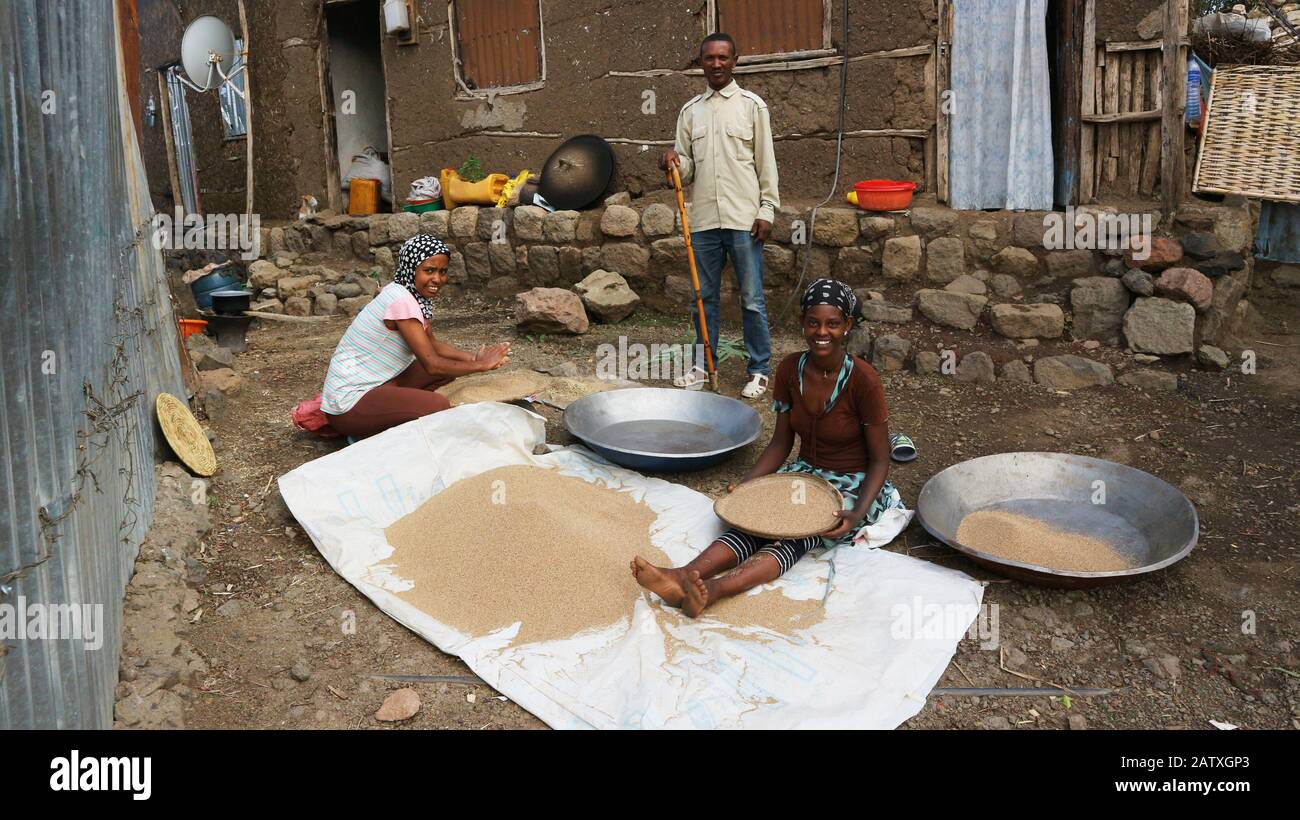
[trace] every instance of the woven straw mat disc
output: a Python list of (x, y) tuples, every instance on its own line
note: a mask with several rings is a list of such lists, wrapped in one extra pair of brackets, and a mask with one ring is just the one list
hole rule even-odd
[(719, 518), (736, 529), (767, 539), (800, 538), (828, 531), (838, 524), (836, 513), (842, 509), (843, 497), (828, 481), (814, 475), (803, 473), (773, 473), (739, 485), (732, 493), (723, 496), (715, 501), (714, 509)]
[(182, 462), (198, 476), (210, 476), (216, 471), (217, 465), (215, 454), (206, 434), (185, 403), (169, 393), (159, 393), (156, 402), (156, 413), (165, 438)]

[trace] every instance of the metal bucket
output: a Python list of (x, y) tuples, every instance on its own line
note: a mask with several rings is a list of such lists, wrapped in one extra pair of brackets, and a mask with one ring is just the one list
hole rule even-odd
[[(1025, 452), (984, 456), (954, 465), (933, 476), (921, 490), (917, 505), (919, 522), (931, 535), (992, 571), (1034, 584), (1053, 587), (1080, 588), (1113, 584), (1168, 567), (1190, 553), (1199, 537), (1199, 522), (1195, 508), (1180, 490), (1150, 474), (1128, 466), (1089, 457), (1057, 453)], [(1092, 572), (1065, 570), (1010, 560), (960, 544), (955, 535), (964, 516), (979, 510), (1003, 510), (1037, 518), (1061, 529), (1101, 538), (1133, 562), (1132, 569)]]
[(720, 463), (757, 438), (762, 426), (759, 413), (740, 401), (708, 392), (658, 388), (631, 388), (590, 394), (569, 405), (564, 414), (564, 426), (576, 438), (609, 460), (632, 469), (655, 472), (682, 472), (702, 469)]

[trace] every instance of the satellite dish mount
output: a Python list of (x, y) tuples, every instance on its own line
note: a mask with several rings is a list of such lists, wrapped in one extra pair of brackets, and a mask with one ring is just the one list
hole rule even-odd
[(234, 35), (229, 27), (217, 17), (206, 15), (194, 20), (184, 31), (181, 46), (181, 62), (185, 72), (178, 77), (186, 86), (201, 93), (226, 85), (240, 97), (244, 98), (244, 93), (232, 80), (247, 69), (240, 52), (236, 52)]

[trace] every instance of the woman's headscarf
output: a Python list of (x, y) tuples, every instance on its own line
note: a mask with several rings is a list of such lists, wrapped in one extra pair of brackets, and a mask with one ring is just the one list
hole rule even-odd
[(414, 272), (428, 258), (441, 254), (450, 256), (450, 249), (437, 237), (421, 234), (412, 237), (403, 244), (399, 252), (393, 281), (407, 289), (415, 298), (426, 321), (432, 321), (432, 301), (420, 293), (415, 286)]
[(859, 299), (855, 292), (846, 284), (837, 280), (822, 277), (812, 282), (805, 291), (801, 299), (801, 310), (806, 313), (811, 307), (824, 304), (836, 307), (848, 318), (856, 320), (863, 318)]

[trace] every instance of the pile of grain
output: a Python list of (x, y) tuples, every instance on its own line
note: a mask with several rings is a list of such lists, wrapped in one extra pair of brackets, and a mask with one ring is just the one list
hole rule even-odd
[(566, 638), (588, 629), (603, 628), (629, 616), (641, 591), (628, 569), (635, 554), (666, 567), (668, 558), (651, 545), (649, 531), (655, 513), (629, 495), (541, 468), (512, 465), (457, 482), (384, 531), (395, 552), (396, 576), (415, 583), (415, 587), (398, 595), (438, 620), (476, 638), (522, 620), (515, 644)]
[(745, 531), (772, 538), (797, 538), (826, 532), (838, 524), (836, 514), (842, 507), (839, 497), (826, 481), (814, 476), (793, 473), (766, 476), (740, 485), (731, 493), (718, 500), (714, 510), (723, 520)]
[(629, 384), (590, 378), (580, 378), (554, 377), (546, 388), (538, 393), (541, 397), (558, 404), (567, 405), (580, 398), (596, 393), (627, 386)]
[(959, 544), (1003, 558), (1058, 570), (1095, 572), (1131, 569), (1135, 564), (1104, 541), (1079, 534), (1060, 531), (1040, 520), (1007, 511), (987, 510), (969, 513), (960, 522), (956, 536)]
[(440, 388), (438, 392), (447, 397), (454, 406), (481, 402), (508, 402), (543, 390), (552, 382), (550, 377), (527, 370), (499, 371), (458, 378), (450, 384)]

